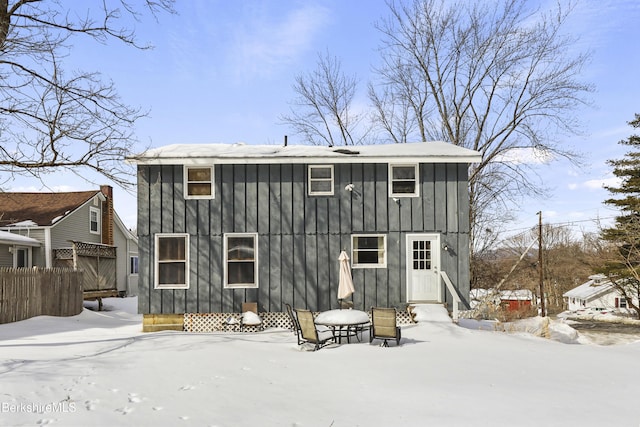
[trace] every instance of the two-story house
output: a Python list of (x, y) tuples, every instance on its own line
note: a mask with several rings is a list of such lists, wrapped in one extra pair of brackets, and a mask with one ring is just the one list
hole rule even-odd
[(469, 217), (468, 164), (482, 160), (480, 153), (443, 142), (343, 147), (253, 145), (235, 144), (178, 144), (152, 149), (128, 160), (138, 165), (139, 308), (142, 314), (239, 312), (243, 302), (257, 302), (261, 312), (283, 312), (285, 303), (318, 311), (336, 308), (340, 252), (345, 249), (350, 256), (356, 292), (352, 295), (354, 307), (365, 310), (372, 306), (404, 307), (412, 302), (440, 302), (452, 305), (453, 297), (441, 280), (445, 274), (464, 301), (469, 295)]

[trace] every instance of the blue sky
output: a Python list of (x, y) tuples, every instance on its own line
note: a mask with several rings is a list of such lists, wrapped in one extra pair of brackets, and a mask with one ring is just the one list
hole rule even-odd
[[(381, 38), (373, 23), (388, 14), (383, 0), (231, 1), (191, 0), (178, 3), (176, 16), (161, 15), (158, 22), (148, 18), (136, 25), (139, 39), (155, 45), (153, 50), (140, 51), (112, 42), (102, 45), (76, 39), (67, 67), (98, 70), (113, 81), (124, 101), (149, 110), (149, 117), (139, 121), (136, 130), (141, 149), (176, 143), (215, 143), (280, 144), (288, 134), (290, 144), (303, 143), (278, 121), (278, 117), (287, 112), (294, 95), (291, 87), (297, 74), (313, 71), (319, 53), (328, 52), (340, 58), (345, 72), (356, 74), (361, 83), (356, 104), (366, 105), (366, 82), (372, 78), (372, 68), (378, 61), (377, 46)], [(608, 1), (598, 0), (580, 0), (566, 29), (581, 38), (576, 48), (594, 52), (582, 79), (595, 85), (596, 90), (591, 96), (593, 105), (580, 110), (579, 114), (585, 125), (583, 135), (568, 139), (566, 143), (584, 155), (585, 166), (577, 168), (562, 160), (537, 166), (538, 173), (552, 192), (546, 200), (527, 200), (522, 204), (518, 222), (509, 228), (516, 230), (537, 224), (536, 212), (542, 210), (544, 221), (555, 223), (573, 222), (577, 228), (593, 228), (592, 218), (609, 218), (617, 213), (601, 205), (609, 194), (601, 188), (604, 182), (611, 182), (612, 174), (605, 160), (622, 156), (625, 152), (616, 142), (631, 135), (632, 129), (626, 124), (640, 109), (640, 46), (640, 4), (633, 0)], [(87, 190), (106, 182), (104, 178), (88, 175), (93, 182), (84, 182), (72, 173), (59, 173), (46, 176), (45, 183), (50, 190)], [(128, 227), (135, 228), (135, 196), (115, 187), (115, 208)], [(43, 189), (40, 183), (25, 179), (17, 179), (4, 189), (12, 191), (32, 191)]]

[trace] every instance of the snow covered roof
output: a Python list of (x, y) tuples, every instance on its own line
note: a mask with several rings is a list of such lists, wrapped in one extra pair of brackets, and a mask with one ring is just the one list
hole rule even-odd
[(503, 300), (510, 300), (529, 301), (533, 300), (533, 295), (532, 291), (520, 289), (521, 290), (504, 290), (500, 292), (501, 298)]
[(610, 281), (606, 280), (605, 276), (601, 275), (593, 275), (588, 277), (590, 280), (583, 284), (564, 293), (562, 297), (575, 298), (583, 300), (589, 300), (614, 290)]
[(529, 300), (533, 300), (533, 295), (532, 291), (523, 289), (517, 290), (502, 290), (498, 291), (495, 289), (483, 289), (477, 288), (470, 291), (470, 295), (471, 299), (482, 300), (480, 299), (520, 300), (525, 301)]
[(219, 163), (235, 164), (296, 163), (330, 162), (335, 163), (376, 163), (399, 162), (444, 163), (471, 163), (481, 161), (481, 154), (476, 151), (439, 141), (414, 143), (333, 147), (296, 145), (281, 146), (273, 145), (253, 145), (241, 143), (231, 144), (176, 144), (152, 149), (127, 159), (130, 163), (145, 164), (196, 164)]
[(17, 234), (5, 231), (0, 231), (0, 244), (26, 246), (36, 247), (40, 246), (40, 242), (35, 239)]

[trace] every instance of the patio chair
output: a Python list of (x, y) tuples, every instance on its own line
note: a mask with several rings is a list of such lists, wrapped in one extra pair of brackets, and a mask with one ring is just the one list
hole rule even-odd
[(242, 303), (242, 314), (240, 322), (240, 331), (244, 331), (245, 327), (253, 327), (257, 330), (264, 330), (264, 326), (262, 320), (258, 314), (257, 303)]
[(294, 334), (296, 334), (298, 338), (298, 345), (300, 345), (304, 343), (304, 341), (301, 341), (300, 326), (297, 319), (296, 315), (293, 310), (290, 304), (286, 303), (285, 304), (287, 311), (287, 313), (290, 319), (291, 324), (291, 328)]
[(317, 330), (312, 312), (304, 309), (295, 309), (296, 318), (299, 326), (298, 345), (306, 343), (314, 344), (314, 351), (319, 349), (336, 340), (331, 332), (327, 331), (321, 333)]
[(388, 340), (393, 339), (395, 340), (397, 345), (400, 345), (401, 334), (401, 330), (396, 324), (396, 308), (385, 308), (371, 307), (371, 318), (370, 343), (372, 343), (374, 339), (378, 339), (383, 340), (382, 347), (388, 347)]

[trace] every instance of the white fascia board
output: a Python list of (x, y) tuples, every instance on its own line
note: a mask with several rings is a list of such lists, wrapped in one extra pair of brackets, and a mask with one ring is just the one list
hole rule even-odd
[(140, 165), (188, 165), (235, 164), (278, 164), (282, 163), (295, 164), (306, 164), (311, 163), (324, 164), (328, 163), (335, 164), (382, 163), (475, 163), (481, 161), (481, 157), (472, 156), (456, 157), (433, 156), (421, 157), (410, 156), (404, 157), (364, 157), (360, 156), (348, 157), (333, 157), (328, 156), (324, 157), (239, 157), (235, 158), (229, 157), (201, 157), (197, 158), (189, 157), (173, 157), (146, 159), (139, 159), (134, 162)]
[[(317, 163), (323, 164), (330, 163), (339, 164), (362, 163), (473, 163), (481, 161), (482, 157), (479, 152), (443, 142), (427, 142), (423, 143), (395, 144), (340, 147), (328, 147), (291, 145), (286, 147), (261, 145), (225, 144), (176, 144), (152, 149), (140, 155), (129, 157), (126, 161), (136, 164), (159, 165), (254, 164), (267, 164), (290, 163), (300, 164)], [(345, 154), (344, 150), (354, 152)]]

